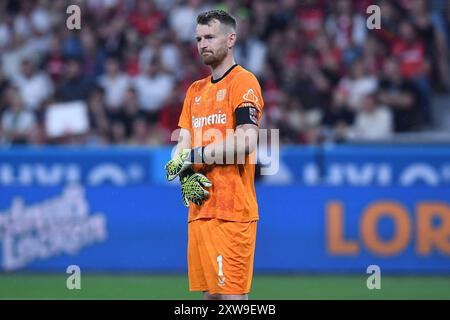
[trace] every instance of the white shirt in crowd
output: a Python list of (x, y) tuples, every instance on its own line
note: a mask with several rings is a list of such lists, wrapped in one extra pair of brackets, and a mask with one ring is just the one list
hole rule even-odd
[(192, 6), (188, 5), (183, 5), (181, 6), (177, 6), (171, 10), (168, 19), (171, 29), (175, 31), (178, 39), (182, 41), (185, 41), (192, 42), (195, 34), (197, 22), (196, 21), (197, 16), (200, 12), (208, 10), (208, 6), (200, 6), (196, 8)]
[(22, 110), (17, 113), (9, 110), (6, 110), (3, 115), (1, 120), (2, 127), (4, 132), (9, 132), (19, 134), (24, 134), (28, 133), (32, 130), (34, 126), (36, 121), (35, 117), (33, 113), (27, 110)]
[(41, 72), (36, 72), (29, 78), (25, 77), (20, 74), (16, 75), (13, 79), (13, 83), (19, 90), (26, 108), (30, 110), (35, 110), (39, 105), (43, 101), (53, 95), (54, 90), (53, 85), (49, 77), (45, 73)]
[(142, 74), (136, 77), (134, 81), (134, 86), (136, 89), (141, 110), (142, 109), (148, 111), (156, 111), (162, 107), (162, 105), (169, 96), (174, 86), (174, 78), (168, 74), (162, 73), (158, 73), (155, 77), (151, 78), (146, 74)]
[(361, 108), (363, 100), (366, 96), (373, 93), (377, 90), (378, 86), (378, 81), (376, 77), (372, 76), (366, 76), (361, 78), (355, 79), (351, 79), (346, 77), (341, 80), (339, 84), (339, 90), (342, 90), (347, 97), (347, 102), (349, 107), (357, 112)]
[(356, 116), (354, 124), (349, 132), (349, 138), (353, 139), (372, 140), (377, 140), (389, 138), (389, 137), (393, 132), (393, 117), (390, 109), (384, 106), (379, 106), (370, 112), (364, 111), (360, 111)]
[(105, 98), (106, 106), (111, 109), (115, 109), (120, 107), (123, 102), (126, 92), (131, 84), (129, 77), (123, 73), (121, 73), (114, 77), (109, 76), (105, 74), (100, 77), (98, 81), (100, 86), (105, 90)]

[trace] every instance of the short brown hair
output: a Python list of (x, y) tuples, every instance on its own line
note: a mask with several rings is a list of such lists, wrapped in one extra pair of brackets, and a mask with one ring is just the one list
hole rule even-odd
[(211, 10), (206, 12), (200, 13), (197, 17), (197, 24), (206, 25), (210, 23), (211, 21), (215, 19), (219, 21), (220, 23), (230, 27), (234, 30), (236, 30), (236, 21), (234, 17), (225, 11), (223, 10)]

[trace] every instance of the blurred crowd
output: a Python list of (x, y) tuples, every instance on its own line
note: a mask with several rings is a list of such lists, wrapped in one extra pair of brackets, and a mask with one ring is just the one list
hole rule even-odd
[[(450, 1), (444, 0), (250, 0), (244, 1), (160, 0), (94, 0), (78, 1), (28, 0), (6, 0), (0, 2), (0, 144), (162, 145), (171, 142), (171, 134), (176, 128), (186, 90), (192, 82), (209, 75), (209, 69), (201, 63), (194, 40), (197, 14), (210, 9), (225, 9), (238, 19), (238, 40), (234, 51), (237, 62), (255, 74), (261, 83), (265, 104), (262, 127), (280, 129), (281, 142), (299, 144), (319, 144), (327, 141), (368, 140), (388, 139), (393, 133), (424, 131), (433, 127), (432, 100), (434, 94), (449, 92)], [(89, 130), (86, 134), (49, 138), (46, 128), (46, 110), (54, 103), (84, 100), (88, 110)], [(67, 6), (77, 4), (81, 9), (81, 30), (71, 30), (66, 26)], [(368, 29), (366, 8), (374, 3), (381, 8), (381, 29)]]

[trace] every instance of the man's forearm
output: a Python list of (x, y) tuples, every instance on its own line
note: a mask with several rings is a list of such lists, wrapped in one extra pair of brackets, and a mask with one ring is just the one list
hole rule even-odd
[(248, 129), (242, 128), (237, 128), (233, 134), (231, 134), (225, 139), (219, 142), (206, 145), (203, 151), (203, 162), (209, 164), (216, 163), (223, 164), (238, 163), (236, 162), (243, 163), (245, 160), (245, 156), (252, 153), (256, 149), (257, 143), (257, 131), (253, 128)]

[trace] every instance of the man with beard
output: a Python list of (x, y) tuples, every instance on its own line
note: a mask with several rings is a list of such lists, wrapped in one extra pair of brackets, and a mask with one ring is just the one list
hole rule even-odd
[(234, 61), (233, 51), (236, 41), (236, 20), (226, 12), (221, 10), (213, 10), (200, 14), (197, 18), (196, 38), (198, 51), (204, 63), (210, 67), (211, 75), (192, 84), (188, 89), (179, 121), (180, 132), (174, 156), (165, 167), (168, 181), (180, 176), (183, 203), (189, 208), (188, 225), (188, 261), (189, 287), (191, 291), (204, 291), (204, 299), (247, 299), (251, 286), (258, 214), (258, 206), (254, 187), (255, 159), (258, 131), (263, 105), (261, 90), (257, 78)]

